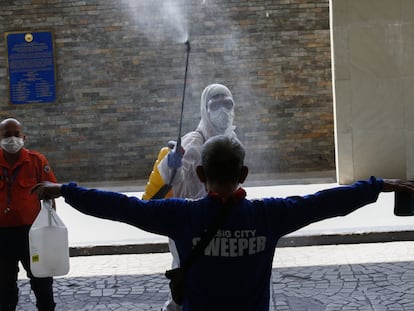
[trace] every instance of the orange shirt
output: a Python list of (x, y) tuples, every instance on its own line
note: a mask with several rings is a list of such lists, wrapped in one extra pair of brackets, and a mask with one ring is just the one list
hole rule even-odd
[(47, 181), (56, 182), (56, 178), (45, 156), (35, 151), (30, 151), (22, 147), (20, 157), (16, 163), (11, 167), (4, 158), (2, 149), (0, 149), (0, 227), (14, 227), (24, 225), (32, 225), (40, 210), (40, 202), (37, 195), (30, 193), (30, 189), (36, 184), (43, 181)]

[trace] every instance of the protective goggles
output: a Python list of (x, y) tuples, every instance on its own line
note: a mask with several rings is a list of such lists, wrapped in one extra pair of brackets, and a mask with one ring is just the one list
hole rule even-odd
[(234, 104), (233, 99), (229, 96), (223, 95), (219, 94), (221, 95), (216, 95), (211, 98), (207, 103), (207, 107), (208, 111), (214, 111), (219, 109), (222, 107), (223, 107), (228, 110), (234, 109), (233, 108)]

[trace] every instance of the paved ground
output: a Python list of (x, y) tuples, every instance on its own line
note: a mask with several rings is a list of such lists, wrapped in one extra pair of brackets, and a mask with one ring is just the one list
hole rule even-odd
[[(391, 242), (381, 243), (296, 247), (286, 247), (277, 249), (273, 269), (273, 301), (275, 310), (315, 311), (326, 310), (376, 310), (414, 310), (414, 242)], [(171, 259), (169, 253), (157, 254), (119, 255), (76, 257), (71, 258), (71, 269), (69, 275), (55, 279), (55, 290), (57, 310), (74, 310), (78, 311), (91, 310), (159, 310), (168, 293), (167, 281), (162, 274), (169, 268)], [(34, 297), (29, 288), (28, 281), (21, 272), (19, 281), (20, 289), (20, 301), (18, 310), (35, 310)]]

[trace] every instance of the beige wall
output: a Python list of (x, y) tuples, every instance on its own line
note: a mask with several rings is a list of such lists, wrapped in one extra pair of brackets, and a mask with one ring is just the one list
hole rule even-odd
[(387, 178), (414, 178), (414, 28), (414, 0), (331, 0), (331, 22), (335, 127), (337, 173), (338, 183), (347, 183), (374, 175)]

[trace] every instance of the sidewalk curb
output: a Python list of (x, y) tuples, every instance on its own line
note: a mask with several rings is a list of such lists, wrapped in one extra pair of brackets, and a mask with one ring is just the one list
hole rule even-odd
[[(391, 231), (387, 232), (373, 232), (351, 233), (327, 234), (303, 236), (287, 236), (283, 237), (279, 240), (278, 247), (290, 247), (311, 246), (324, 245), (347, 244), (374, 243), (378, 243), (402, 241), (414, 241), (414, 231)], [(110, 245), (69, 247), (70, 257), (102, 255), (137, 254), (160, 253), (169, 252), (168, 243), (149, 243), (147, 244)]]
[(128, 254), (141, 254), (158, 253), (162, 253), (169, 252), (168, 243), (151, 243), (149, 244), (139, 244), (117, 245), (108, 245), (90, 246), (74, 247), (70, 247), (69, 250), (70, 257), (88, 256), (103, 255)]
[(389, 231), (387, 232), (372, 232), (350, 233), (328, 234), (317, 235), (284, 237), (279, 240), (278, 247), (294, 247), (307, 246), (328, 245), (349, 244), (372, 243), (377, 243), (409, 241), (414, 241), (414, 231)]

